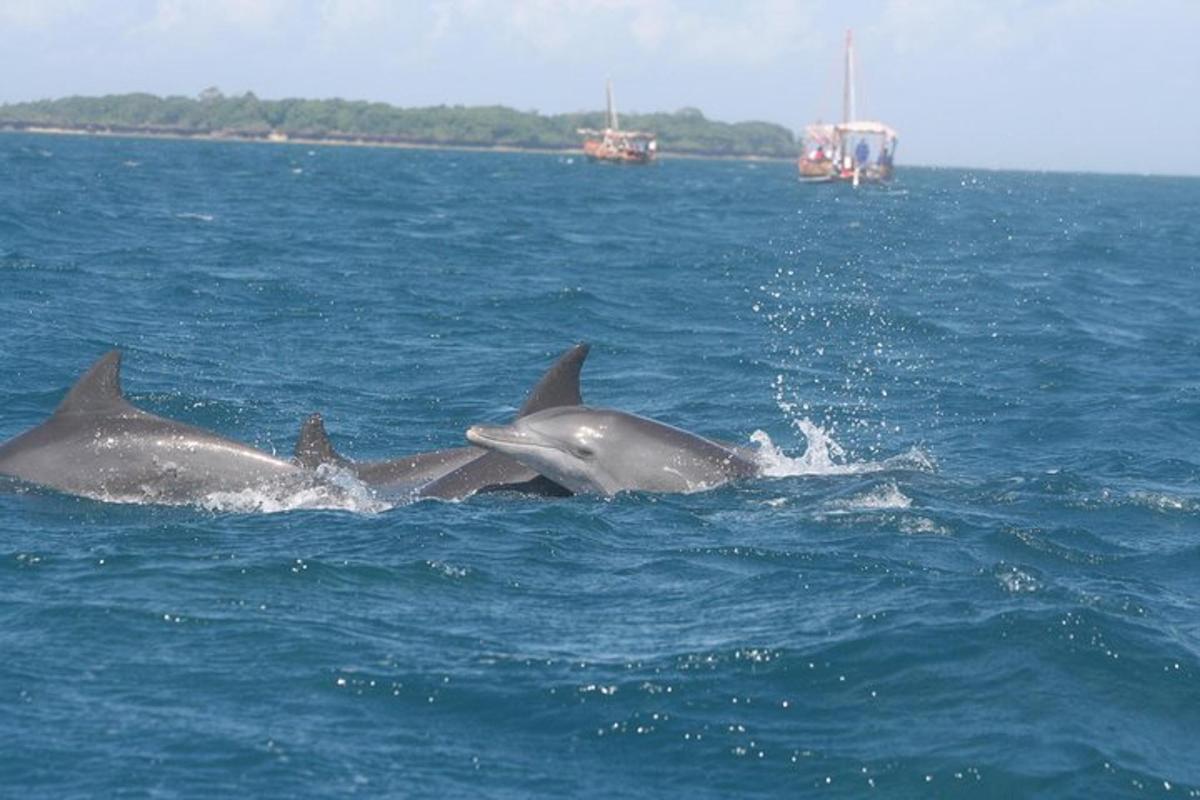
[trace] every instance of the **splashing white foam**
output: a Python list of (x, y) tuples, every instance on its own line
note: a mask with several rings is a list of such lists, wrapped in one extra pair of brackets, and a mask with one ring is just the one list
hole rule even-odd
[(878, 461), (860, 461), (844, 462), (845, 450), (821, 428), (807, 419), (798, 419), (794, 424), (806, 438), (806, 450), (798, 457), (788, 456), (782, 449), (775, 445), (768, 434), (761, 430), (756, 430), (749, 438), (758, 446), (756, 457), (765, 477), (786, 477), (812, 475), (852, 475), (897, 470), (932, 472), (937, 467), (932, 458), (922, 450), (914, 448), (904, 453)]
[(348, 482), (339, 476), (326, 483), (316, 483), (299, 488), (291, 487), (256, 487), (235, 491), (210, 493), (197, 502), (198, 506), (208, 511), (231, 513), (277, 513), (295, 510), (341, 510), (367, 514), (378, 513), (389, 509), (394, 505), (376, 498), (369, 488), (350, 476)]
[(290, 486), (252, 488), (235, 492), (213, 493), (200, 502), (202, 507), (216, 511), (245, 511), (265, 513), (275, 513), (293, 510), (342, 510), (360, 513), (377, 513), (393, 508), (396, 504), (383, 501), (348, 469), (330, 464), (322, 464), (315, 471), (316, 481), (300, 487)]
[(367, 514), (379, 513), (394, 507), (399, 503), (384, 501), (346, 469), (322, 464), (311, 477), (300, 482), (292, 480), (256, 485), (233, 491), (216, 491), (197, 498), (167, 494), (151, 486), (144, 486), (140, 492), (132, 494), (118, 494), (105, 493), (89, 496), (102, 502), (145, 505), (191, 505), (211, 512), (234, 513), (277, 513), (295, 510), (341, 510)]

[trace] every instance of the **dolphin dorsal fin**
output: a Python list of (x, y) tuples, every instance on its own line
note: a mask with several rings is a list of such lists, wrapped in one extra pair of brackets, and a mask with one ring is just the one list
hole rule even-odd
[(580, 382), (580, 372), (591, 346), (586, 343), (580, 343), (566, 351), (547, 371), (533, 388), (518, 412), (518, 418), (549, 408), (564, 406), (582, 405)]
[(121, 352), (114, 349), (96, 361), (68, 392), (55, 411), (55, 415), (125, 411), (132, 408), (124, 398), (120, 383)]
[(293, 459), (299, 465), (313, 470), (322, 464), (341, 464), (345, 461), (334, 449), (325, 429), (322, 416), (317, 412), (307, 418), (302, 425), (294, 450)]

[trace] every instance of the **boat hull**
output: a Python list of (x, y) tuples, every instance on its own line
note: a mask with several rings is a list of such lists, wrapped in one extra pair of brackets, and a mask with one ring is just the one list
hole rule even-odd
[(801, 179), (814, 182), (832, 180), (835, 172), (833, 163), (830, 159), (814, 160), (805, 158), (801, 158), (798, 164), (799, 171)]
[(583, 146), (584, 155), (590, 160), (603, 162), (629, 164), (649, 164), (653, 159), (653, 151), (649, 150), (627, 149), (618, 147), (602, 140), (586, 140)]
[(855, 184), (866, 183), (877, 183), (889, 181), (893, 177), (894, 169), (890, 164), (872, 164), (859, 168), (837, 168), (832, 160), (817, 161), (801, 158), (798, 163), (799, 178), (801, 182), (814, 183), (846, 182)]

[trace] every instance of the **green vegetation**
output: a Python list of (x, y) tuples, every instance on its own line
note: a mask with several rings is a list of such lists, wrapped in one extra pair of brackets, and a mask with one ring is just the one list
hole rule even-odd
[[(105, 132), (232, 136), (262, 138), (274, 133), (296, 138), (390, 144), (443, 145), (556, 149), (577, 148), (580, 144), (577, 127), (603, 127), (603, 112), (550, 115), (518, 111), (504, 106), (404, 108), (364, 101), (287, 99), (262, 101), (249, 91), (241, 96), (223, 96), (216, 88), (204, 90), (198, 98), (136, 94), (68, 98), (0, 105), (0, 128), (54, 127)], [(723, 123), (706, 119), (698, 109), (684, 109), (674, 113), (622, 114), (622, 127), (656, 132), (661, 150), (665, 153), (728, 156), (793, 157), (797, 147), (790, 129), (767, 122)]]

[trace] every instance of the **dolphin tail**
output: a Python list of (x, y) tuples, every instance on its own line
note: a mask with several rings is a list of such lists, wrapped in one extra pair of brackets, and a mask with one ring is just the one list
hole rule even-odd
[(518, 418), (552, 407), (582, 405), (582, 399), (580, 385), (580, 372), (591, 346), (586, 343), (580, 343), (567, 350), (547, 371), (533, 388), (518, 411)]
[(318, 413), (313, 413), (303, 423), (293, 452), (293, 461), (300, 466), (310, 469), (314, 469), (322, 464), (342, 465), (347, 461), (335, 451), (325, 429), (322, 416)]

